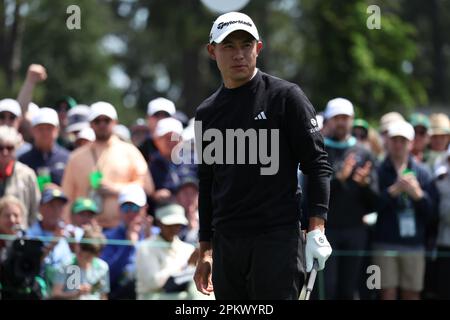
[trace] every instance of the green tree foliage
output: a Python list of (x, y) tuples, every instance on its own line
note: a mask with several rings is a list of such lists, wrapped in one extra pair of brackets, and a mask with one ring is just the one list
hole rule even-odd
[[(29, 63), (41, 63), (47, 68), (49, 79), (38, 86), (34, 99), (40, 105), (50, 105), (63, 95), (71, 95), (81, 103), (91, 103), (97, 100), (107, 100), (117, 106), (122, 122), (128, 124), (138, 116), (144, 116), (148, 101), (158, 96), (165, 96), (175, 101), (178, 108), (191, 116), (200, 102), (215, 91), (222, 81), (214, 61), (208, 57), (205, 47), (213, 20), (219, 14), (210, 12), (197, 0), (0, 0), (0, 31), (0, 96), (16, 96)], [(359, 116), (375, 119), (385, 112), (394, 109), (407, 113), (413, 107), (426, 105), (428, 96), (432, 102), (445, 102), (449, 99), (445, 86), (450, 76), (446, 68), (449, 58), (445, 50), (450, 38), (444, 31), (449, 21), (450, 7), (439, 0), (424, 2), (417, 1), (355, 0), (252, 0), (242, 11), (250, 15), (257, 24), (265, 46), (258, 60), (258, 66), (264, 71), (297, 83), (302, 87), (317, 109), (322, 110), (329, 99), (338, 96), (348, 97), (357, 107)], [(69, 30), (66, 26), (67, 6), (77, 4), (81, 9), (81, 30)], [(381, 30), (368, 30), (367, 25), (367, 6), (377, 4), (381, 10)], [(123, 71), (130, 83), (119, 88), (110, 83), (111, 67)], [(22, 9), (13, 10), (11, 4), (19, 4)], [(109, 39), (109, 50), (105, 49), (105, 37)]]
[(368, 17), (367, 6), (373, 3), (363, 0), (333, 1), (329, 0), (301, 0), (302, 12), (300, 30), (305, 40), (305, 62), (299, 77), (304, 80), (318, 109), (322, 109), (330, 98), (341, 96), (349, 98), (357, 106), (359, 116), (377, 117), (383, 113), (395, 109), (405, 113), (413, 107), (426, 102), (427, 97), (422, 85), (410, 74), (408, 68), (414, 64), (418, 52), (414, 39), (415, 27), (401, 20), (395, 10), (387, 5), (386, 1), (377, 4), (381, 7), (381, 29), (368, 29), (366, 22)]
[[(73, 96), (78, 102), (89, 104), (98, 100), (106, 100), (120, 106), (120, 93), (110, 87), (108, 72), (114, 61), (101, 47), (101, 40), (114, 26), (111, 18), (109, 8), (97, 1), (87, 0), (79, 0), (75, 2), (71, 0), (52, 1), (48, 0), (30, 1), (30, 11), (26, 18), (26, 30), (24, 36), (23, 47), (22, 74), (25, 74), (28, 64), (37, 63), (44, 65), (47, 69), (48, 79), (42, 86), (45, 90), (41, 103), (46, 104), (52, 104), (64, 95)], [(67, 8), (74, 3), (81, 8), (81, 30), (69, 30), (65, 24), (70, 15), (66, 13)]]
[(158, 1), (141, 0), (137, 1), (113, 1), (112, 6), (118, 20), (120, 20), (122, 29), (115, 34), (126, 44), (126, 51), (117, 55), (118, 59), (131, 80), (131, 84), (126, 93), (134, 98), (136, 106), (144, 111), (149, 100), (159, 96), (167, 97), (175, 101), (178, 108), (192, 116), (195, 109), (208, 93), (208, 84), (212, 82), (209, 72), (208, 60), (205, 55), (205, 47), (214, 15), (208, 12), (198, 0), (186, 0), (182, 2), (175, 0)]
[(450, 1), (440, 0), (431, 0), (427, 1), (413, 0), (402, 0), (400, 6), (399, 15), (405, 20), (416, 26), (417, 32), (416, 41), (418, 45), (418, 57), (414, 66), (414, 77), (421, 81), (429, 94), (430, 103), (437, 104), (448, 104), (450, 101), (450, 94), (448, 88), (450, 81), (450, 52), (448, 48), (450, 47)]

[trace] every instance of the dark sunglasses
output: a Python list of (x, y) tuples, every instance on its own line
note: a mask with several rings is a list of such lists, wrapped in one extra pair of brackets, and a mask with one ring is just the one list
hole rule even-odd
[(108, 118), (97, 118), (92, 121), (95, 125), (98, 125), (103, 122), (107, 124), (111, 123), (112, 119)]
[(9, 152), (12, 152), (15, 148), (14, 146), (8, 145), (0, 145), (0, 150), (2, 153), (5, 149)]
[(141, 207), (138, 206), (138, 205), (131, 203), (125, 203), (120, 206), (121, 213), (122, 212), (126, 212), (124, 213), (131, 212), (136, 213), (140, 211)]
[(12, 121), (16, 119), (17, 118), (16, 115), (7, 113), (0, 113), (0, 120), (12, 120)]

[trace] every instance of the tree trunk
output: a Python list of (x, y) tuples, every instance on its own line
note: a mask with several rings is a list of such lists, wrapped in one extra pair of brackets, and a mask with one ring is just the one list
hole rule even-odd
[(445, 59), (443, 53), (444, 40), (442, 34), (442, 28), (440, 6), (439, 1), (435, 0), (431, 0), (429, 3), (430, 9), (430, 20), (432, 27), (433, 64), (433, 78), (432, 101), (447, 101), (446, 97), (445, 82), (445, 70), (446, 72)]
[(21, 0), (16, 0), (13, 16), (13, 23), (9, 28), (6, 24), (6, 10), (5, 1), (0, 1), (0, 11), (1, 15), (0, 22), (0, 55), (1, 67), (5, 75), (7, 89), (12, 90), (15, 78), (20, 68), (21, 48), (21, 42), (23, 31), (23, 21), (20, 15), (20, 11), (23, 1)]

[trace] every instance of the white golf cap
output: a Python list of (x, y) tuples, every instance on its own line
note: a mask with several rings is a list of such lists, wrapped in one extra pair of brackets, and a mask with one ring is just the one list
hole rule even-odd
[(96, 140), (96, 136), (94, 131), (91, 127), (87, 127), (85, 128), (84, 128), (80, 131), (79, 132), (76, 137), (77, 141), (79, 139), (84, 139), (92, 142)]
[(165, 112), (172, 116), (175, 114), (176, 110), (175, 104), (170, 100), (162, 97), (160, 97), (150, 101), (148, 104), (147, 112), (148, 116), (152, 116), (158, 112)]
[(238, 30), (242, 30), (247, 32), (251, 34), (256, 40), (260, 40), (258, 31), (255, 24), (250, 17), (245, 14), (237, 12), (229, 12), (218, 17), (214, 22), (210, 32), (209, 43), (220, 43), (231, 33)]
[(21, 108), (21, 107), (17, 100), (7, 98), (5, 99), (0, 100), (0, 112), (9, 112), (13, 114), (17, 117), (19, 117), (22, 115)]
[(107, 102), (101, 101), (95, 103), (91, 105), (90, 109), (90, 113), (88, 119), (89, 122), (91, 122), (95, 119), (100, 116), (105, 116), (113, 120), (117, 120), (118, 118), (117, 112), (113, 105)]
[(354, 116), (354, 111), (353, 104), (348, 100), (344, 98), (336, 98), (329, 101), (324, 112), (324, 119), (328, 119), (327, 120), (331, 118), (339, 115), (343, 115)]
[(35, 114), (32, 119), (31, 123), (33, 127), (42, 124), (49, 124), (54, 126), (57, 127), (59, 126), (59, 120), (57, 112), (54, 109), (45, 107), (44, 108), (40, 108)]
[(158, 122), (155, 129), (155, 134), (154, 132), (155, 137), (159, 137), (163, 136), (168, 133), (172, 132), (178, 134), (178, 135), (182, 135), (183, 131), (183, 126), (181, 122), (180, 121), (173, 118), (166, 118), (158, 121)]
[(394, 111), (395, 112), (390, 112), (383, 115), (380, 120), (380, 132), (386, 132), (391, 124), (395, 122), (402, 122), (406, 121), (403, 116), (399, 113)]
[(415, 132), (413, 126), (409, 123), (405, 121), (395, 121), (389, 125), (387, 129), (387, 133), (388, 137), (399, 137), (397, 136), (403, 137), (410, 141), (414, 140), (415, 134)]
[(122, 189), (119, 195), (118, 200), (119, 205), (121, 205), (128, 202), (133, 203), (141, 207), (145, 206), (147, 202), (147, 198), (145, 193), (142, 187), (138, 185), (134, 184), (130, 184), (132, 185), (128, 185)]
[(163, 225), (187, 225), (188, 221), (185, 215), (185, 211), (183, 207), (177, 204), (170, 204), (156, 209), (155, 216)]

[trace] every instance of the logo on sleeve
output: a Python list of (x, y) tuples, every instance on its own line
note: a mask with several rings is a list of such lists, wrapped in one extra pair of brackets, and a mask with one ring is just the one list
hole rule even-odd
[(318, 123), (316, 119), (315, 118), (311, 118), (310, 123), (312, 124), (313, 128), (308, 131), (312, 134), (320, 131), (320, 128), (318, 127)]

